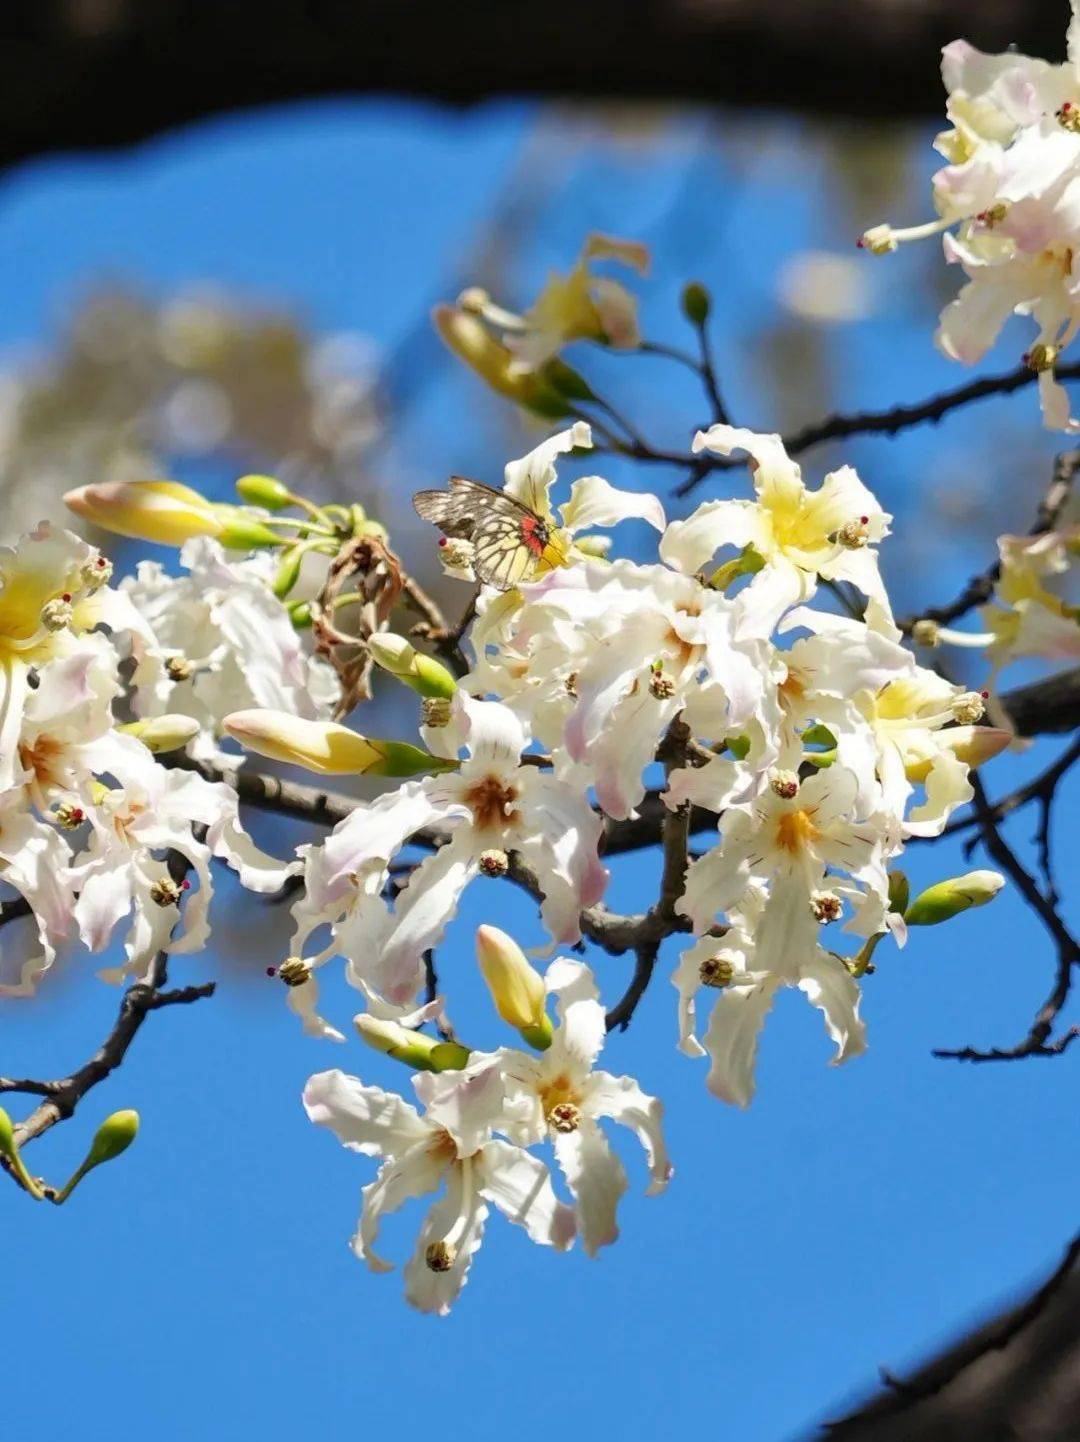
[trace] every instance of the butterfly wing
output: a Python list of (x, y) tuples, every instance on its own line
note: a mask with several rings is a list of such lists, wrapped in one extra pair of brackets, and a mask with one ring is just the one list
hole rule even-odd
[(537, 514), (504, 492), (465, 477), (453, 476), (446, 491), (427, 490), (413, 495), (414, 507), (420, 516), (438, 526), (446, 535), (469, 539), (474, 545), (473, 567), (478, 579), (500, 590), (509, 590), (535, 573), (549, 540), (549, 529)]

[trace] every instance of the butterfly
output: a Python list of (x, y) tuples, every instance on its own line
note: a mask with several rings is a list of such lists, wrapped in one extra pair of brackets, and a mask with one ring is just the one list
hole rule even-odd
[(565, 563), (565, 554), (555, 528), (536, 511), (502, 491), (462, 476), (451, 476), (447, 490), (426, 490), (414, 493), (413, 504), (420, 517), (435, 524), (447, 537), (468, 539), (474, 547), (472, 567), (479, 580), (504, 592), (534, 577), (540, 570)]

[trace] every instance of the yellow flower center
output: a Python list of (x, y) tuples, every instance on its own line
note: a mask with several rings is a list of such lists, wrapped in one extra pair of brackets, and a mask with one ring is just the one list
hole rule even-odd
[(776, 823), (776, 846), (792, 855), (798, 853), (814, 840), (820, 833), (813, 819), (813, 812), (801, 809), (794, 809), (780, 814)]

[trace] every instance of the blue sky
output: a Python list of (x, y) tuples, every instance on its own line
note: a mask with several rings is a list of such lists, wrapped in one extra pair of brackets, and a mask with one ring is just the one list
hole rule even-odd
[[(137, 1438), (338, 1437), (455, 1426), (477, 1437), (651, 1437), (700, 1425), (743, 1442), (776, 1442), (841, 1409), (884, 1362), (898, 1371), (1053, 1261), (1076, 1223), (1071, 1058), (980, 1069), (931, 1059), (934, 1045), (1013, 1043), (1050, 985), (1051, 949), (1013, 896), (888, 952), (865, 988), (871, 1051), (847, 1068), (831, 1070), (818, 1017), (796, 994), (784, 995), (762, 1041), (758, 1099), (745, 1115), (723, 1108), (705, 1093), (702, 1070), (675, 1052), (674, 994), (661, 968), (628, 1034), (611, 1038), (605, 1061), (664, 1097), (677, 1176), (665, 1197), (645, 1200), (641, 1160), (628, 1151), (635, 1191), (623, 1206), (623, 1239), (598, 1260), (545, 1254), (494, 1218), (458, 1309), (442, 1323), (407, 1311), (396, 1278), (369, 1276), (345, 1246), (372, 1166), (305, 1122), (298, 1095), (309, 1072), (336, 1065), (387, 1085), (406, 1086), (405, 1072), (353, 1043), (337, 1048), (304, 1040), (262, 968), (277, 959), (282, 919), (222, 882), (213, 950), (175, 966), (176, 979), (222, 978), (215, 1001), (153, 1017), (120, 1074), (33, 1152), (33, 1166), (62, 1178), (105, 1113), (130, 1104), (144, 1117), (137, 1146), (57, 1212), (4, 1189), (8, 1334), (59, 1351), (57, 1381), (10, 1389), (4, 1410), (11, 1437)], [(651, 337), (686, 343), (675, 304), (681, 280), (695, 274), (714, 287), (720, 370), (738, 419), (763, 429), (810, 419), (842, 398), (846, 409), (915, 398), (963, 378), (931, 348), (937, 257), (905, 254), (872, 271), (873, 316), (811, 332), (777, 302), (776, 273), (805, 248), (849, 251), (853, 233), (882, 216), (873, 145), (845, 153), (846, 186), (824, 134), (786, 118), (664, 119), (634, 144), (568, 118), (538, 125), (532, 107), (505, 105), (458, 116), (420, 107), (337, 103), (210, 122), (125, 156), (47, 160), (0, 184), (0, 343), (46, 342), (78, 288), (103, 274), (130, 276), (162, 294), (206, 279), (295, 309), (316, 329), (359, 328), (397, 354), (433, 298), (456, 293), (495, 213), (510, 235), (502, 277), (518, 302), (595, 227), (646, 239), (658, 252), (643, 311)], [(945, 598), (984, 556), (987, 535), (1026, 525), (1054, 449), (1029, 392), (895, 441), (867, 440), (843, 449), (898, 519), (887, 557), (899, 604)], [(490, 477), (531, 439), (434, 349), (413, 342), (408, 404), (378, 482), (383, 518), (407, 526), (406, 495), (454, 469)], [(60, 976), (34, 1004), (5, 1006), (4, 1072), (60, 1075), (104, 1036), (118, 997), (82, 967)], [(486, 919), (538, 940), (532, 909), (497, 884), (474, 887), (441, 958), (459, 1029), (479, 1047), (503, 1040), (473, 972), (471, 931)], [(651, 435), (676, 445), (704, 418), (695, 392), (663, 368), (585, 357)], [(918, 218), (927, 136), (893, 173), (897, 219)], [(908, 869), (917, 885), (967, 868), (957, 845), (913, 848)], [(655, 858), (633, 857), (618, 866), (612, 904), (635, 905), (655, 874)], [(988, 772), (995, 792), (1040, 764), (1042, 747)], [(596, 970), (609, 997), (626, 983), (626, 962), (601, 957)], [(678, 475), (609, 469), (620, 483), (669, 487)], [(262, 837), (279, 848), (307, 838), (297, 827), (259, 823)], [(356, 1009), (345, 989), (330, 987), (331, 1007), (342, 1021)], [(402, 1258), (416, 1214), (387, 1230)], [(1065, 804), (1057, 812), (1062, 854), (1075, 842)], [(993, 362), (1006, 369), (1022, 347), (1019, 331)], [(838, 452), (808, 458), (811, 476)]]

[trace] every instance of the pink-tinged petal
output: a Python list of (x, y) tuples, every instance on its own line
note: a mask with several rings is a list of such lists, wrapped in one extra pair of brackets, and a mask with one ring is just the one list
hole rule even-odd
[(614, 1242), (618, 1236), (617, 1209), (619, 1201), (629, 1187), (624, 1168), (597, 1124), (588, 1117), (582, 1117), (580, 1126), (573, 1132), (554, 1132), (553, 1142), (557, 1160), (575, 1200), (579, 1234), (586, 1253), (594, 1257), (599, 1249)]
[(310, 1121), (331, 1130), (348, 1149), (370, 1156), (389, 1158), (400, 1157), (419, 1142), (431, 1139), (433, 1129), (423, 1121), (416, 1110), (399, 1096), (365, 1084), (339, 1070), (331, 1070), (311, 1076), (303, 1090), (303, 1104)]
[(540, 1245), (550, 1245), (563, 1252), (571, 1245), (576, 1234), (576, 1220), (573, 1209), (558, 1200), (553, 1190), (548, 1167), (538, 1158), (518, 1147), (499, 1140), (489, 1142), (475, 1162), (480, 1193), (495, 1205), (509, 1221), (524, 1228), (531, 1241)]
[(534, 770), (522, 776), (521, 817), (513, 844), (527, 865), (535, 871), (543, 895), (541, 914), (546, 928), (558, 944), (573, 944), (580, 936), (579, 916), (582, 910), (597, 903), (605, 892), (608, 875), (597, 854), (602, 834), (602, 821), (589, 805), (584, 794), (553, 777)]
[(442, 1128), (454, 1139), (459, 1157), (470, 1157), (480, 1150), (490, 1138), (492, 1128), (503, 1112), (504, 1082), (494, 1054), (480, 1057), (462, 1071), (420, 1072), (413, 1077), (414, 1090), (425, 1108), (424, 1120), (430, 1125)]

